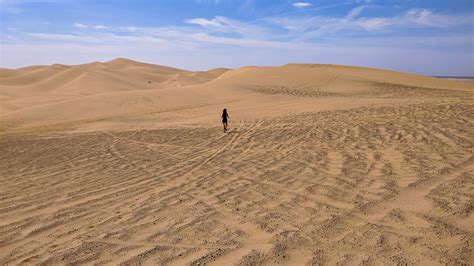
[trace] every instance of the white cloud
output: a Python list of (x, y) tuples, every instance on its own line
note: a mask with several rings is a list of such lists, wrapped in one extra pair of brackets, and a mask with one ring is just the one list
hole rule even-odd
[(297, 2), (292, 4), (294, 5), (292, 6), (299, 8), (306, 8), (312, 6), (311, 3), (305, 2)]
[(252, 38), (264, 35), (269, 30), (265, 27), (259, 25), (243, 22), (238, 20), (230, 19), (226, 17), (217, 16), (212, 19), (197, 18), (185, 20), (185, 23), (200, 26), (212, 32), (217, 32), (236, 33), (244, 37), (252, 37)]
[(430, 10), (426, 9), (411, 9), (402, 17), (399, 18), (404, 20), (399, 23), (411, 24), (419, 26), (436, 27), (442, 28), (453, 27), (463, 25), (472, 25), (474, 18), (473, 14), (467, 15), (460, 15), (456, 16), (443, 14), (438, 14), (434, 13)]
[(257, 39), (251, 39), (233, 38), (213, 36), (205, 33), (197, 33), (190, 36), (192, 40), (206, 43), (228, 45), (244, 47), (265, 48), (295, 48), (293, 44), (286, 42), (282, 42), (272, 41)]
[[(337, 17), (314, 15), (296, 15), (295, 13), (305, 13), (304, 9), (295, 9), (291, 12), (252, 21), (243, 21), (220, 16), (208, 18), (201, 17), (186, 19), (184, 25), (157, 27), (141, 27), (132, 25), (116, 26), (86, 24), (77, 22), (71, 25), (80, 30), (62, 34), (46, 32), (34, 33), (15, 32), (15, 40), (7, 43), (11, 51), (19, 51), (13, 44), (21, 44), (66, 47), (93, 47), (98, 51), (96, 55), (103, 53), (116, 57), (147, 58), (146, 55), (156, 54), (157, 61), (165, 55), (173, 58), (184, 57), (180, 61), (185, 67), (187, 60), (182, 53), (195, 59), (189, 64), (197, 66), (205, 64), (225, 65), (223, 58), (232, 61), (231, 57), (237, 57), (242, 64), (275, 64), (299, 61), (314, 61), (347, 64), (365, 64), (369, 66), (391, 67), (384, 60), (398, 60), (402, 63), (398, 56), (410, 54), (416, 55), (415, 50), (430, 50), (433, 54), (416, 57), (420, 59), (430, 58), (436, 52), (452, 50), (441, 54), (446, 56), (458, 47), (468, 47), (472, 42), (472, 37), (449, 36), (447, 29), (470, 24), (473, 14), (462, 14), (452, 15), (424, 9), (412, 9), (390, 17), (367, 17), (363, 11), (374, 6), (364, 4), (354, 8), (344, 15)], [(441, 29), (429, 36), (413, 36), (413, 32), (420, 28), (430, 28)], [(211, 59), (204, 61), (203, 53)], [(466, 65), (466, 59), (462, 59), (462, 66)], [(397, 34), (383, 34), (390, 31)], [(54, 49), (49, 54), (54, 57)], [(17, 60), (12, 56), (9, 61)], [(419, 62), (410, 62), (413, 66)], [(115, 52), (106, 53), (109, 49)], [(466, 50), (462, 48), (459, 53)]]
[(210, 20), (203, 18), (195, 18), (193, 19), (185, 20), (186, 23), (191, 24), (199, 25), (204, 27), (211, 26), (219, 27), (224, 26), (215, 19), (211, 20)]
[(105, 30), (110, 28), (110, 27), (102, 25), (88, 25), (76, 22), (76, 23), (73, 24), (73, 28), (74, 27), (81, 29), (89, 29), (89, 28), (97, 30)]
[[(19, 42), (14, 44), (5, 44), (2, 48), (4, 52), (2, 60), (2, 66), (15, 67), (38, 64), (49, 64), (58, 63), (71, 64), (86, 63), (96, 61), (107, 61), (114, 58), (123, 57), (141, 61), (187, 69), (202, 70), (217, 67), (225, 67), (234, 68), (247, 65), (282, 65), (290, 62), (311, 63), (326, 63), (375, 67), (440, 75), (473, 75), (473, 70), (469, 52), (457, 51), (450, 53), (440, 53), (435, 50), (409, 48), (405, 47), (395, 48), (384, 45), (378, 46), (367, 46), (365, 42), (358, 42), (344, 45), (343, 43), (327, 45), (313, 44), (281, 52), (278, 48), (270, 49), (265, 47), (252, 49), (235, 47), (229, 49), (222, 46), (210, 47), (199, 47), (187, 50), (175, 46), (157, 45), (153, 43), (133, 43), (127, 46), (119, 43), (109, 45), (97, 44), (84, 45), (73, 43), (54, 43), (34, 44)], [(398, 40), (403, 44), (410, 40)], [(279, 52), (279, 56), (274, 55)]]
[(108, 26), (100, 25), (95, 25), (91, 27), (98, 30), (102, 30), (109, 29), (109, 27)]
[(204, 18), (193, 18), (184, 21), (190, 26), (146, 27), (136, 27), (132, 26), (120, 27), (111, 27), (100, 25), (87, 25), (75, 22), (74, 26), (83, 29), (103, 30), (103, 34), (93, 30), (89, 35), (46, 34), (48, 33), (30, 34), (30, 36), (40, 39), (46, 39), (73, 42), (121, 42), (125, 41), (142, 42), (161, 42), (166, 39), (169, 43), (176, 43), (186, 47), (192, 47), (210, 45), (232, 46), (261, 48), (265, 47), (275, 49), (295, 49), (295, 47), (311, 47), (315, 40), (322, 41), (337, 37), (344, 39), (354, 39), (368, 33), (375, 38), (383, 39), (383, 37), (377, 37), (377, 32), (399, 28), (422, 27), (437, 27), (457, 25), (470, 22), (462, 16), (454, 16), (442, 15), (426, 10), (410, 10), (394, 17), (361, 17), (362, 11), (371, 6), (361, 5), (349, 11), (346, 16), (340, 17), (310, 16), (287, 16), (273, 17), (258, 21), (244, 22), (219, 16), (210, 19)]
[(363, 29), (367, 31), (377, 31), (382, 29), (390, 25), (391, 21), (384, 18), (363, 18), (356, 21), (356, 25)]
[(91, 36), (85, 36), (69, 34), (62, 34), (42, 33), (28, 33), (27, 35), (36, 39), (43, 40), (57, 41), (68, 42), (93, 42), (98, 43), (102, 40), (100, 38)]
[(136, 27), (130, 26), (126, 26), (128, 27), (119, 27), (119, 29), (123, 31), (134, 32), (138, 30), (138, 28)]
[(361, 14), (364, 9), (368, 8), (368, 6), (363, 5), (354, 8), (347, 14), (345, 18), (348, 19), (352, 19), (357, 17)]
[(362, 11), (372, 6), (362, 5), (350, 10), (346, 16), (342, 17), (310, 16), (283, 16), (267, 18), (265, 21), (278, 27), (288, 30), (288, 37), (304, 40), (309, 40), (315, 38), (331, 36), (345, 32), (352, 35), (356, 35), (360, 33), (370, 33), (375, 34), (382, 31), (406, 30), (416, 28), (445, 28), (447, 29), (460, 26), (472, 25), (473, 18), (473, 14), (450, 15), (435, 13), (426, 9), (413, 9), (392, 17), (361, 17)]
[(127, 42), (144, 43), (158, 43), (163, 44), (168, 42), (164, 39), (151, 36), (135, 36), (127, 35), (129, 36), (116, 35), (108, 33), (89, 35), (60, 34), (42, 33), (28, 33), (27, 35), (37, 40), (44, 41), (64, 42), (75, 43), (87, 43), (106, 44)]
[(78, 23), (77, 22), (73, 24), (73, 27), (80, 28), (80, 29), (84, 29), (88, 28), (88, 26), (80, 23)]

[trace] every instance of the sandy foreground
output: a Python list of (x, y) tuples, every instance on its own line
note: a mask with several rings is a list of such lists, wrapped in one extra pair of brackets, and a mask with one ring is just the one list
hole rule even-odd
[[(0, 70), (0, 264), (69, 264), (230, 265), (411, 264), (435, 265), (473, 263), (474, 221), (473, 143), (474, 139), (474, 82), (439, 79), (383, 70), (331, 65), (287, 65), (280, 67), (247, 67), (235, 70), (215, 69), (204, 72), (193, 72), (121, 59), (106, 62), (72, 66), (59, 65)], [(231, 131), (225, 135), (222, 131), (220, 117), (223, 107), (229, 110)]]

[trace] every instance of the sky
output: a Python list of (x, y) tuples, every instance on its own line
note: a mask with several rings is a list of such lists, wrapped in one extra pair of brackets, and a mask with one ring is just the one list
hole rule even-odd
[(204, 70), (217, 67), (235, 68), (252, 65), (276, 66), (291, 63), (311, 63), (353, 65), (388, 69), (430, 75), (457, 76), (474, 76), (474, 0), (466, 0), (313, 0), (128, 0), (0, 0), (0, 66), (10, 68), (41, 64), (76, 64), (110, 60), (119, 57), (191, 70)]

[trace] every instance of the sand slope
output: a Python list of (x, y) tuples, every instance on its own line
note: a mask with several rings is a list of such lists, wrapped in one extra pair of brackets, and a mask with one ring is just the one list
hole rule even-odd
[[(96, 123), (93, 119), (119, 119), (119, 117), (141, 115), (138, 122), (130, 125), (148, 128), (154, 124), (162, 122), (180, 124), (192, 121), (202, 123), (214, 123), (218, 117), (214, 113), (225, 106), (239, 110), (239, 119), (255, 119), (255, 110), (266, 116), (279, 115), (291, 112), (316, 111), (333, 107), (323, 97), (329, 97), (339, 103), (344, 102), (350, 106), (373, 103), (374, 99), (395, 102), (410, 100), (421, 100), (427, 96), (435, 96), (460, 97), (473, 89), (473, 83), (438, 79), (410, 74), (383, 70), (331, 65), (304, 65), (292, 64), (279, 67), (247, 67), (235, 70), (215, 69), (204, 72), (193, 72), (137, 62), (125, 59), (117, 59), (104, 63), (94, 63), (75, 66), (56, 65), (14, 70), (4, 70), (5, 74), (0, 80), (2, 111), (1, 116), (6, 128), (28, 127), (64, 123)], [(157, 114), (169, 111), (173, 117), (166, 119), (154, 119), (147, 114)], [(123, 123), (117, 123), (117, 128), (122, 128)], [(113, 129), (112, 124), (108, 123), (109, 128)]]
[(124, 91), (156, 89), (175, 86), (176, 87), (203, 83), (213, 79), (223, 72), (193, 72), (162, 66), (147, 64), (125, 59), (116, 59), (105, 63), (95, 63), (73, 66), (58, 65), (30, 67), (15, 70), (9, 69), (0, 69), (0, 90), (2, 98), (2, 114), (39, 105), (43, 105), (59, 101), (76, 99), (82, 96), (87, 96)]
[[(412, 264), (435, 265), (473, 263), (474, 219), (473, 145), (474, 101), (473, 83), (438, 79), (399, 72), (334, 65), (287, 65), (280, 67), (247, 67), (235, 70), (215, 69), (203, 72), (193, 72), (121, 59), (108, 62), (71, 66), (59, 65), (0, 70), (1, 137), (0, 150), (0, 264), (62, 264), (231, 265)], [(222, 134), (219, 117), (223, 107), (229, 110), (231, 131)]]

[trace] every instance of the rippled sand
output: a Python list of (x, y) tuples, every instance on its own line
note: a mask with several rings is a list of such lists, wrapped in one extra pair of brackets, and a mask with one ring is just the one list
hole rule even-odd
[[(48, 92), (36, 82), (24, 84), (11, 83), (12, 77), (22, 81), (20, 74), (0, 78), (5, 106), (0, 117), (3, 122), (0, 145), (0, 264), (164, 264), (168, 265), (199, 264), (229, 265), (280, 264), (297, 265), (340, 264), (472, 264), (474, 185), (473, 135), (474, 108), (472, 84), (421, 77), (405, 80), (407, 74), (378, 72), (382, 80), (354, 81), (354, 91), (350, 88), (351, 81), (329, 66), (320, 79), (317, 71), (300, 77), (284, 67), (273, 70), (223, 70), (206, 80), (193, 80), (193, 84), (153, 84), (153, 88), (115, 92), (110, 84), (108, 94), (95, 93), (93, 83), (81, 83), (88, 95), (64, 94), (64, 85)], [(223, 106), (229, 109), (231, 131), (225, 135), (219, 124), (219, 116)], [(102, 79), (111, 71), (131, 71), (130, 62), (120, 62), (119, 66), (96, 74)], [(347, 67), (343, 70), (359, 79), (368, 78), (357, 72), (370, 70)], [(13, 86), (20, 90), (41, 90), (40, 96), (13, 91)], [(275, 77), (271, 71), (289, 71), (286, 77)]]

